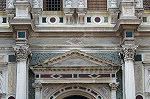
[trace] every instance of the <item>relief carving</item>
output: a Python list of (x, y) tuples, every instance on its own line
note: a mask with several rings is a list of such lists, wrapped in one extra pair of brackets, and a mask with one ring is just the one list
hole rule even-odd
[(117, 90), (119, 83), (110, 83), (109, 85), (112, 91), (113, 90)]
[(15, 1), (13, 0), (8, 0), (8, 8), (14, 8), (13, 2)]
[(78, 3), (79, 8), (85, 7), (84, 6), (84, 0), (79, 0)]
[(31, 52), (29, 50), (29, 46), (27, 45), (20, 46), (18, 45), (13, 47), (16, 53), (16, 55), (17, 61), (24, 60), (26, 60)]
[(138, 46), (134, 45), (125, 45), (121, 46), (123, 47), (122, 51), (124, 59), (125, 60), (131, 59), (134, 60), (134, 55), (135, 57), (136, 51)]
[(72, 1), (70, 0), (66, 0), (66, 6), (67, 8), (71, 8), (72, 6)]
[(34, 0), (33, 3), (33, 8), (39, 8), (40, 6), (39, 0)]

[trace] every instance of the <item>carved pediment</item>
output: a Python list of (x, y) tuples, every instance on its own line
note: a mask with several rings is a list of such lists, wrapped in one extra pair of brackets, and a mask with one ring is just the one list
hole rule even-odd
[(36, 66), (52, 67), (50, 66), (54, 67), (61, 66), (63, 67), (64, 65), (65, 67), (67, 66), (71, 66), (75, 67), (80, 66), (119, 66), (111, 62), (109, 62), (103, 59), (94, 57), (84, 52), (77, 50), (72, 50), (70, 51), (65, 53), (65, 54), (49, 59), (45, 60), (44, 62), (39, 65)]

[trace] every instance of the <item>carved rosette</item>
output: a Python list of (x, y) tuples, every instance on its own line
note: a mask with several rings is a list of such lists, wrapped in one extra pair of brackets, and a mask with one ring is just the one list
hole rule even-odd
[(112, 91), (113, 90), (117, 90), (119, 83), (118, 82), (116, 83), (110, 83), (109, 85)]
[(16, 55), (17, 61), (26, 60), (27, 60), (28, 57), (31, 52), (29, 51), (29, 47), (30, 46), (26, 45), (21, 46), (17, 45), (13, 47), (16, 53)]
[(125, 46), (121, 46), (123, 47), (122, 51), (124, 58), (124, 60), (130, 60), (128, 59), (134, 60), (134, 55), (135, 57), (136, 51), (138, 46), (134, 45), (123, 45)]

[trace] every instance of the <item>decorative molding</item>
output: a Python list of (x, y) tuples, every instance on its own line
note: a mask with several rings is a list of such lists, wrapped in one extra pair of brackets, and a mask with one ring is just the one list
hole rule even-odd
[(29, 45), (25, 45), (21, 46), (19, 45), (17, 45), (13, 47), (16, 53), (16, 55), (17, 61), (26, 60), (27, 60), (28, 57), (31, 52), (29, 50)]
[(136, 51), (138, 47), (139, 46), (133, 45), (122, 45), (123, 48), (122, 51), (124, 59), (125, 60), (129, 60), (130, 59), (134, 60), (134, 57), (136, 53)]
[(118, 82), (116, 83), (110, 83), (109, 85), (111, 88), (111, 90), (117, 90), (119, 83)]

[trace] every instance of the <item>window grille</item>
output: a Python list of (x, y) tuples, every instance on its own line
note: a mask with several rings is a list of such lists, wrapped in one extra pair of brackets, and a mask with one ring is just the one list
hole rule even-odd
[(150, 10), (150, 0), (143, 0), (144, 11), (145, 10)]
[(4, 11), (6, 7), (6, 0), (0, 0), (0, 11)]
[(107, 0), (88, 0), (88, 10), (107, 10)]
[(46, 11), (61, 11), (62, 9), (62, 4), (63, 6), (62, 0), (44, 0), (44, 1), (43, 5), (44, 3), (43, 8), (44, 6), (43, 10)]

